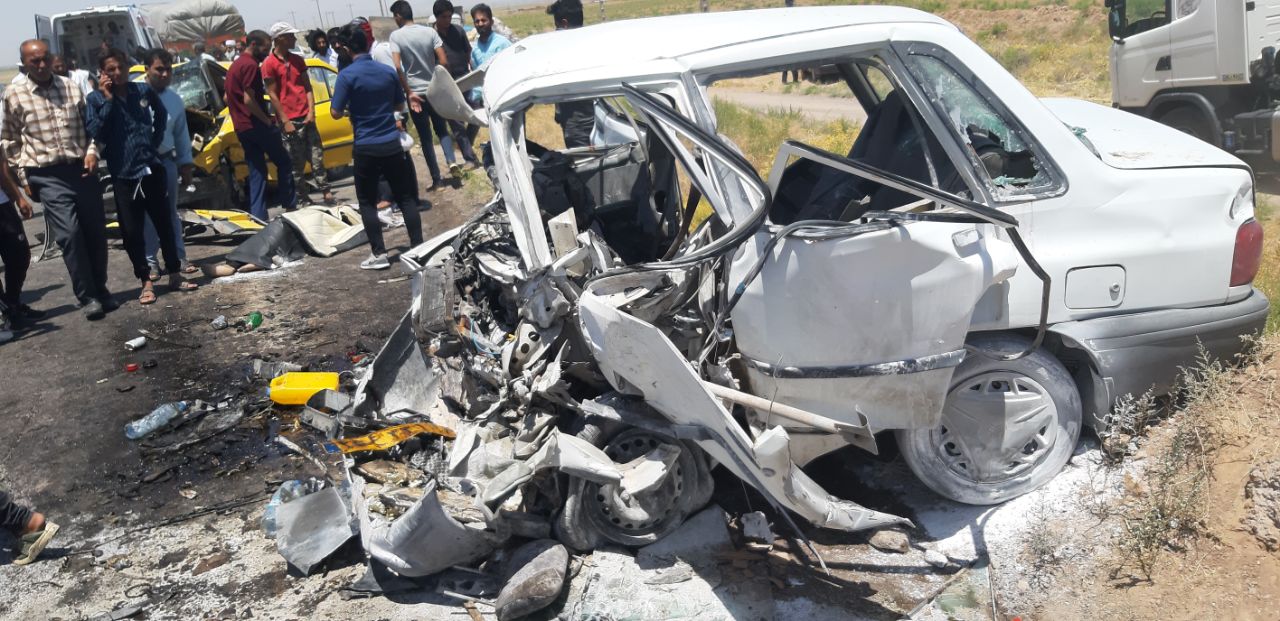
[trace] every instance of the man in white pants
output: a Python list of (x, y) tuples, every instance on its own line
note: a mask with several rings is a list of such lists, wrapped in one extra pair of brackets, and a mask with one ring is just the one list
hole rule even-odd
[[(172, 55), (163, 49), (158, 48), (146, 51), (143, 59), (148, 87), (157, 93), (168, 114), (163, 139), (157, 151), (165, 167), (169, 189), (168, 198), (173, 229), (165, 233), (174, 237), (179, 259), (182, 265), (182, 273), (191, 274), (199, 271), (187, 261), (182, 232), (183, 226), (177, 212), (177, 205), (180, 189), (190, 185), (194, 166), (191, 140), (186, 119), (185, 106), (180, 96), (169, 88), (172, 78)], [(145, 218), (144, 236), (147, 260), (151, 270), (151, 280), (158, 280), (160, 276), (158, 257), (159, 239), (155, 227), (149, 218)]]

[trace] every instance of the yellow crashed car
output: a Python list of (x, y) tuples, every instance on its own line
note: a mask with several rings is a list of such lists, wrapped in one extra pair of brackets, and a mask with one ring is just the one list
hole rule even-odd
[[(179, 207), (193, 207), (198, 203), (212, 202), (214, 207), (240, 208), (244, 198), (248, 169), (224, 100), (225, 75), (230, 62), (187, 62), (174, 65), (171, 88), (181, 96), (187, 109), (188, 124), (192, 135), (197, 192), (180, 192)], [(325, 167), (330, 168), (350, 165), (352, 159), (353, 131), (349, 119), (334, 120), (330, 112), (330, 101), (338, 70), (323, 61), (316, 59), (306, 59), (315, 99), (315, 118), (325, 151)], [(143, 67), (139, 65), (130, 69), (131, 79), (141, 81), (145, 76)], [(276, 168), (269, 163), (269, 179), (276, 180)]]

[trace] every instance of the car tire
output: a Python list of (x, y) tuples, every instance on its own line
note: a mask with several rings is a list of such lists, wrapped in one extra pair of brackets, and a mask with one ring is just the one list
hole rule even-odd
[[(943, 409), (941, 424), (934, 428), (899, 430), (895, 433), (903, 458), (915, 475), (929, 488), (950, 500), (973, 505), (989, 505), (1001, 503), (1039, 488), (1059, 473), (1074, 451), (1081, 430), (1082, 408), (1078, 389), (1068, 370), (1050, 353), (1042, 348), (1014, 361), (1000, 361), (978, 353), (969, 353), (955, 372)], [(1025, 350), (1032, 342), (1021, 336), (1001, 334), (971, 337), (970, 344), (983, 350), (1007, 354)]]
[(1217, 145), (1217, 141), (1211, 135), (1212, 131), (1208, 122), (1200, 111), (1190, 106), (1182, 105), (1173, 108), (1161, 114), (1157, 120), (1161, 123), (1190, 135), (1210, 144)]

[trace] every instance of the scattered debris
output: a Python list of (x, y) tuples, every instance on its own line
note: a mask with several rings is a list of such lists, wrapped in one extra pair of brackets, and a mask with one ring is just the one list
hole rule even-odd
[(1248, 512), (1242, 520), (1244, 527), (1269, 551), (1273, 552), (1280, 549), (1280, 462), (1272, 462), (1255, 466), (1250, 472), (1245, 488), (1245, 497), (1250, 500)]
[(218, 551), (211, 555), (200, 560), (191, 571), (192, 575), (197, 576), (222, 566), (230, 561), (231, 555), (225, 551)]
[(515, 549), (508, 560), (505, 583), (496, 601), (496, 615), (499, 621), (506, 621), (519, 618), (545, 608), (558, 597), (564, 587), (569, 558), (568, 550), (561, 544), (553, 540), (542, 539), (529, 542)]
[(931, 549), (926, 551), (924, 559), (930, 565), (936, 568), (945, 568), (952, 564), (951, 563), (947, 556), (936, 550)]
[(216, 331), (222, 330), (228, 327), (228, 321), (225, 315), (219, 315), (211, 321), (211, 328)]
[(287, 561), (305, 575), (309, 575), (313, 568), (331, 555), (356, 533), (351, 517), (351, 512), (336, 488), (329, 487), (322, 490), (279, 505), (276, 509), (276, 520), (279, 529), (276, 537), (277, 549)]
[(904, 554), (910, 551), (910, 541), (906, 533), (896, 529), (879, 529), (871, 537), (869, 541), (870, 545), (880, 551)]
[(775, 537), (763, 512), (753, 511), (743, 514), (740, 518), (743, 534), (749, 549), (762, 551), (766, 551), (772, 548)]
[(146, 346), (147, 342), (147, 338), (144, 336), (140, 336), (125, 342), (124, 347), (127, 351), (136, 351)]

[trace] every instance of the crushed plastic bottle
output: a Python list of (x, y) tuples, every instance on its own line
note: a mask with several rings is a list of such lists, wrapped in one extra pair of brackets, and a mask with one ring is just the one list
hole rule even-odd
[(280, 485), (266, 506), (262, 519), (262, 527), (267, 538), (271, 539), (275, 538), (279, 528), (276, 518), (277, 509), (280, 505), (323, 489), (324, 483), (314, 478), (307, 480), (292, 480), (286, 481)]
[(212, 330), (220, 330), (225, 329), (228, 325), (228, 321), (225, 315), (219, 315), (213, 319), (211, 323)]
[(126, 425), (125, 432), (126, 437), (131, 440), (137, 440), (146, 436), (161, 428), (166, 426), (189, 408), (189, 404), (183, 400), (178, 402), (166, 403), (156, 408), (149, 414)]
[(245, 319), (246, 330), (252, 330), (261, 326), (263, 322), (263, 314), (258, 311), (252, 311)]

